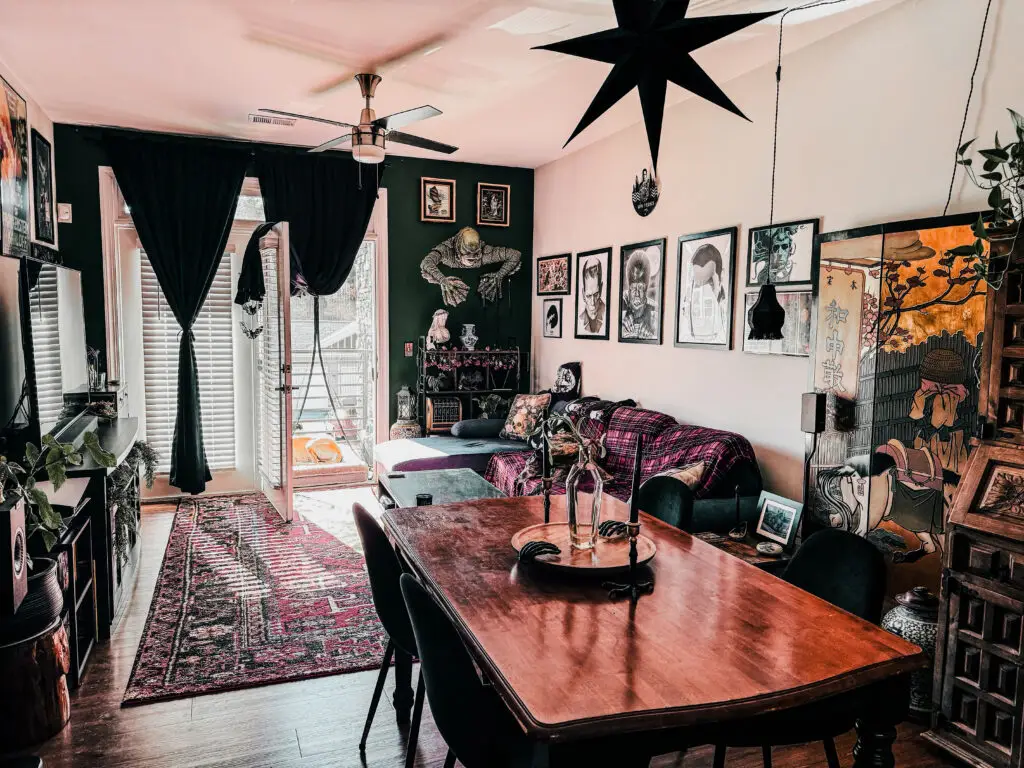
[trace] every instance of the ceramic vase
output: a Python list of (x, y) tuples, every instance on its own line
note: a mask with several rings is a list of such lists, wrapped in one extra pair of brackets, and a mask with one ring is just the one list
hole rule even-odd
[(466, 323), (462, 325), (460, 340), (465, 350), (469, 351), (473, 351), (479, 339), (476, 333), (476, 328), (474, 323)]
[[(600, 471), (586, 451), (580, 449), (575, 463), (570, 469), (565, 480), (571, 548), (582, 550), (592, 550), (595, 545), (599, 526), (603, 487)], [(588, 486), (592, 489), (588, 492), (583, 489)]]
[(928, 668), (911, 673), (910, 708), (910, 718), (918, 722), (930, 722), (932, 709), (933, 667), (937, 636), (939, 599), (924, 587), (917, 587), (896, 597), (897, 606), (886, 614), (880, 624), (883, 628), (921, 647), (929, 657), (930, 661)]

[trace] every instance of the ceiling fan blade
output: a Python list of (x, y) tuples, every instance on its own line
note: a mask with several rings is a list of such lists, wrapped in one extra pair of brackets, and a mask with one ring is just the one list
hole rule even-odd
[(300, 119), (314, 121), (345, 128), (351, 128), (356, 127), (351, 124), (318, 117), (283, 111), (274, 109), (264, 108), (260, 108), (259, 111), (262, 112)]
[(375, 124), (390, 130), (400, 128), (422, 120), (442, 114), (441, 111), (432, 106), (425, 105), (420, 107), (403, 111), (379, 118), (375, 120)]
[[(347, 71), (340, 75), (332, 77), (322, 82), (310, 90), (312, 95), (322, 95), (352, 82), (357, 72), (353, 70)], [(371, 67), (369, 71), (374, 71)]]
[(339, 137), (330, 140), (320, 145), (309, 150), (310, 153), (317, 153), (336, 148), (351, 141), (352, 135), (350, 132)]
[(458, 147), (427, 139), (413, 135), (392, 130), (387, 133), (387, 141), (443, 153), (450, 154), (457, 151)]

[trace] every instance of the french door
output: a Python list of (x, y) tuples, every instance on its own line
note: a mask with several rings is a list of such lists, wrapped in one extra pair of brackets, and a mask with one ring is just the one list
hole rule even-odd
[(260, 488), (284, 520), (290, 522), (293, 518), (292, 399), (290, 296), (290, 266), (287, 223), (279, 223), (260, 242), (260, 253), (266, 292), (264, 299), (264, 329), (259, 338), (259, 351), (257, 359), (259, 405), (259, 433), (258, 470)]

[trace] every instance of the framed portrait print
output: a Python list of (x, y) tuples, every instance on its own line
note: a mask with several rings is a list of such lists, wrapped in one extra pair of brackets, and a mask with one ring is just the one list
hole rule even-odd
[(678, 265), (676, 281), (676, 308), (674, 345), (681, 347), (693, 346), (728, 350), (732, 348), (733, 282), (737, 227), (683, 236), (678, 239)]
[(542, 303), (543, 317), (543, 338), (562, 338), (562, 298), (545, 298)]
[(744, 316), (743, 351), (747, 353), (809, 357), (811, 353), (811, 323), (813, 312), (813, 296), (811, 290), (777, 292), (778, 299), (785, 312), (785, 319), (782, 331), (783, 338), (779, 340), (752, 340), (748, 338), (750, 330), (749, 313), (759, 295), (759, 291), (749, 291), (744, 296)]
[(662, 341), (665, 248), (667, 240), (663, 238), (640, 243), (625, 245), (620, 248), (620, 288), (618, 341), (625, 343), (638, 343), (660, 345)]
[(820, 220), (812, 219), (754, 228), (749, 231), (747, 262), (747, 287), (758, 287), (766, 282), (770, 271), (772, 283), (779, 286), (811, 284)]
[(36, 240), (52, 245), (55, 241), (54, 201), (51, 144), (36, 129), (31, 130), (32, 145), (33, 197)]
[(455, 180), (421, 177), (421, 221), (445, 223), (455, 223), (456, 185)]
[(536, 289), (537, 295), (568, 295), (571, 291), (571, 253), (537, 258), (537, 284)]
[(479, 182), (477, 192), (477, 225), (483, 225), (508, 227), (510, 220), (510, 185), (494, 184)]
[(792, 544), (798, 530), (803, 504), (762, 490), (758, 503), (759, 518), (755, 531), (757, 535), (778, 543), (788, 549)]
[(576, 257), (576, 271), (575, 338), (583, 339), (609, 340), (610, 309), (610, 272), (612, 252), (610, 247), (578, 253)]
[(7, 81), (0, 76), (0, 133), (5, 138), (0, 144), (0, 155), (4, 156), (0, 167), (0, 245), (4, 254), (20, 258), (30, 255), (29, 137), (27, 114), (27, 103)]

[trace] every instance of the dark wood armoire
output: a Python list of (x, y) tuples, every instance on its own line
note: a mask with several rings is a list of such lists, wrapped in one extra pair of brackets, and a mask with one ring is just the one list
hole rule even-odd
[(946, 531), (934, 680), (932, 728), (924, 737), (973, 766), (1024, 767), (1024, 545), (1024, 279), (1016, 262), (996, 288), (989, 289), (980, 400), (982, 429), (955, 497)]

